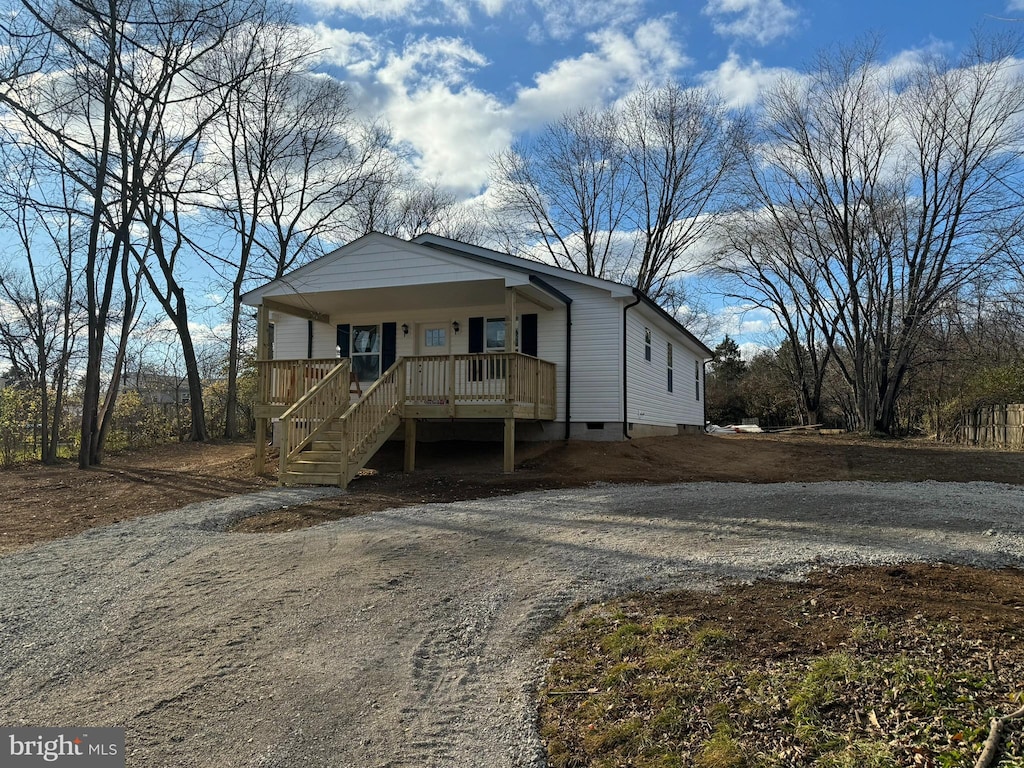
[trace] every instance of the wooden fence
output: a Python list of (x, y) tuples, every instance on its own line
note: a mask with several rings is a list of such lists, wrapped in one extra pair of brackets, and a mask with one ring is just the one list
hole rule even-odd
[(1024, 449), (1024, 403), (981, 407), (965, 412), (959, 426), (959, 440), (962, 444)]

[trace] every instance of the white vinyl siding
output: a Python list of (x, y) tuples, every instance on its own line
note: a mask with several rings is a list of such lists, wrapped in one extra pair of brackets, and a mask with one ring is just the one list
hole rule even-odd
[[(622, 420), (621, 395), (622, 303), (601, 289), (564, 280), (546, 278), (549, 283), (572, 299), (572, 404), (572, 422), (610, 422)], [(551, 357), (546, 349), (538, 348), (539, 357), (554, 361), (564, 361), (565, 337), (563, 304), (559, 301), (554, 312), (545, 313), (540, 316), (542, 330), (537, 335), (547, 343), (554, 343), (557, 347), (557, 357)], [(564, 365), (560, 364), (558, 377), (559, 419), (564, 405)], [(557, 333), (549, 333), (542, 324), (550, 315), (555, 315), (561, 323)]]
[[(306, 359), (308, 350), (308, 321), (302, 318), (275, 312), (272, 316), (275, 327), (275, 357), (281, 359)], [(318, 322), (313, 322), (313, 342), (312, 357), (318, 359), (337, 357), (337, 334), (336, 325)]]
[(273, 313), (272, 319), (274, 326), (274, 339), (273, 358), (278, 359), (307, 359), (308, 341), (308, 324), (306, 319), (289, 315)]
[[(628, 310), (627, 319), (627, 343), (629, 351), (628, 380), (628, 420), (633, 423), (669, 427), (681, 424), (703, 425), (703, 403), (694, 399), (693, 385), (682, 387), (674, 381), (673, 392), (667, 390), (668, 344), (672, 345), (673, 371), (690, 371), (695, 365), (699, 367), (702, 359), (678, 331), (648, 308), (641, 305)], [(646, 332), (649, 328), (651, 335), (651, 359), (648, 363), (645, 358)]]

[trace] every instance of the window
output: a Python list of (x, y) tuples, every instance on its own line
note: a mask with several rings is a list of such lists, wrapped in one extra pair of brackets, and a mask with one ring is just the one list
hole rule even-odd
[(505, 351), (505, 318), (489, 318), (486, 320), (485, 339), (485, 352), (500, 352)]
[[(485, 329), (485, 352), (506, 352), (506, 331), (505, 318), (487, 318)], [(500, 379), (506, 377), (506, 367), (504, 358), (499, 360), (489, 360), (487, 376), (491, 379)]]
[(651, 349), (652, 337), (652, 333), (649, 327), (644, 327), (645, 339), (645, 360), (649, 362), (652, 360), (652, 353)]
[(429, 328), (425, 330), (424, 346), (428, 348), (435, 347), (445, 348), (447, 346), (446, 337), (446, 328)]
[(352, 326), (352, 342), (351, 359), (352, 369), (359, 381), (367, 382), (376, 380), (380, 375), (380, 330), (378, 325)]
[(699, 401), (700, 399), (701, 382), (700, 377), (700, 361), (696, 360), (694, 361), (695, 381), (695, 390), (696, 400)]
[(667, 347), (667, 390), (669, 393), (673, 392), (673, 351), (672, 344), (668, 342)]

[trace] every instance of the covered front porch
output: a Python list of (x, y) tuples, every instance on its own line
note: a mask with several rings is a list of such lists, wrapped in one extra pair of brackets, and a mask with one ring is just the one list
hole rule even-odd
[(263, 467), (269, 427), (274, 420), (282, 454), (281, 482), (297, 482), (300, 469), (316, 482), (346, 483), (401, 424), (405, 424), (406, 469), (415, 468), (416, 422), (490, 421), (504, 423), (505, 471), (513, 471), (516, 421), (547, 422), (561, 420), (568, 411), (569, 298), (537, 277), (487, 261), (465, 260), (439, 251), (374, 237), (363, 240), (347, 257), (313, 266), (303, 280), (276, 281), (246, 296), (257, 308), (256, 466)]

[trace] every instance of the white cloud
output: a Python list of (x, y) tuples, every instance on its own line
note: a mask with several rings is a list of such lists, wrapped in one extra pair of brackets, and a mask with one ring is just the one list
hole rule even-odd
[(709, 0), (702, 12), (711, 17), (714, 30), (719, 35), (743, 38), (765, 45), (792, 32), (800, 18), (797, 11), (782, 0)]
[(644, 0), (534, 0), (534, 4), (542, 15), (544, 31), (554, 39), (569, 39), (581, 29), (630, 24), (639, 18), (644, 6)]
[(449, 86), (461, 85), (465, 82), (467, 73), (488, 63), (484, 56), (460, 38), (434, 38), (422, 37), (407, 43), (401, 54), (392, 54), (388, 56), (386, 64), (377, 72), (377, 78), (380, 82), (393, 87), (439, 83)]
[(407, 18), (413, 16), (423, 5), (422, 0), (310, 0), (310, 5), (315, 9), (321, 12), (330, 12), (334, 11), (348, 13), (365, 19), (369, 18), (392, 19), (403, 17)]
[(762, 352), (769, 351), (772, 347), (754, 342), (743, 342), (738, 345), (741, 357), (744, 361), (749, 362), (755, 357)]
[(742, 108), (752, 106), (758, 103), (763, 92), (784, 77), (798, 75), (795, 71), (782, 68), (766, 68), (756, 59), (744, 64), (735, 52), (731, 52), (727, 58), (715, 70), (702, 74), (701, 79), (704, 85), (721, 96), (730, 108)]
[(1024, 11), (1024, 0), (1010, 0), (1007, 4), (1007, 11), (1013, 12)]
[(518, 127), (531, 127), (545, 123), (569, 111), (586, 106), (598, 106), (613, 100), (639, 82), (646, 80), (661, 81), (689, 62), (673, 37), (667, 19), (654, 19), (639, 25), (632, 35), (610, 29), (587, 36), (595, 48), (576, 57), (558, 61), (547, 71), (535, 76), (534, 85), (520, 89), (513, 109), (518, 119)]
[(494, 97), (475, 88), (466, 88), (454, 91), (437, 82), (426, 89), (397, 94), (388, 105), (387, 112), (396, 139), (411, 146), (418, 158), (414, 164), (425, 179), (435, 179), (442, 185), (465, 192), (479, 189), (486, 180), (491, 156), (512, 141), (504, 108)]
[(381, 62), (383, 54), (379, 43), (369, 35), (344, 29), (331, 28), (319, 21), (310, 29), (315, 39), (316, 48), (322, 52), (321, 57), (325, 63), (344, 68), (351, 74), (358, 77), (371, 75), (373, 71)]
[(303, 0), (307, 5), (320, 15), (345, 14), (366, 20), (397, 21), (409, 26), (432, 24), (452, 24), (467, 27), (473, 25), (475, 13), (492, 20), (509, 9), (516, 14), (530, 14), (537, 19), (530, 33), (530, 40), (535, 43), (548, 39), (564, 40), (576, 36), (583, 30), (613, 26), (619, 27), (635, 23), (641, 16), (647, 0)]
[(776, 335), (780, 329), (777, 321), (770, 311), (750, 304), (723, 306), (719, 312), (719, 326), (723, 335), (728, 335), (740, 342), (763, 342)]
[(435, 180), (444, 186), (464, 192), (476, 191), (484, 184), (491, 155), (512, 141), (506, 108), (496, 97), (467, 83), (467, 76), (474, 69), (487, 65), (487, 58), (459, 38), (423, 38), (410, 41), (401, 52), (388, 54), (385, 64), (374, 74), (384, 115), (391, 126), (395, 139), (412, 150), (415, 166), (423, 178)]
[(473, 71), (489, 66), (488, 58), (461, 37), (409, 37), (401, 48), (393, 48), (385, 39), (318, 24), (310, 29), (325, 51), (324, 62), (341, 68), (339, 75), (357, 92), (362, 113), (380, 115), (390, 124), (394, 138), (407, 150), (421, 176), (463, 194), (477, 194), (488, 180), (491, 157), (511, 144), (515, 132), (535, 128), (577, 108), (610, 103), (633, 89), (639, 81), (661, 81), (689, 62), (672, 35), (668, 18), (648, 20), (629, 33), (614, 28), (588, 34), (589, 49), (578, 56), (554, 62), (548, 69), (535, 75), (532, 83), (520, 87), (510, 99), (504, 99), (471, 83)]

